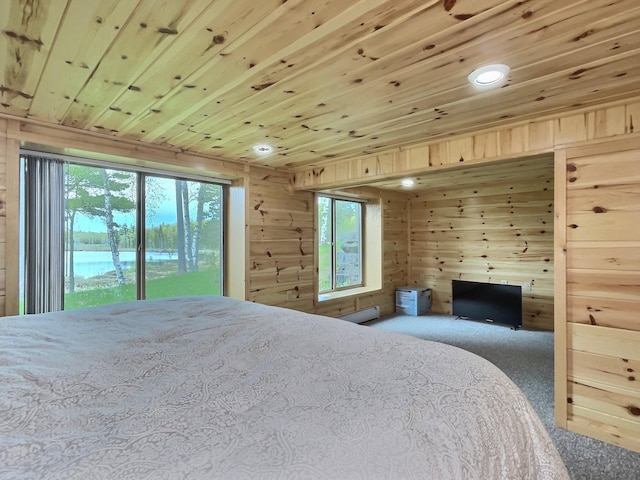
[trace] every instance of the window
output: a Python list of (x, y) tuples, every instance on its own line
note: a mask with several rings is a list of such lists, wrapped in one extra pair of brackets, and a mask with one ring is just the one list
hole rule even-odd
[(72, 163), (44, 155), (29, 155), (21, 157), (22, 201), (21, 282), (22, 312), (29, 313), (102, 305), (130, 300), (185, 295), (222, 295), (223, 243), (222, 239), (223, 185), (194, 179), (165, 177), (160, 175), (100, 166)]
[(319, 294), (348, 288), (359, 287), (363, 285), (363, 272), (362, 268), (363, 250), (363, 226), (362, 203), (325, 196), (317, 196), (318, 241), (319, 246), (318, 257)]

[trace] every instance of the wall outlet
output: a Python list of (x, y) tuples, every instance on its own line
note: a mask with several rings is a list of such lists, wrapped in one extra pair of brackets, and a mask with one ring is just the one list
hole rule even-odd
[(422, 284), (423, 283), (426, 281), (426, 275), (424, 274), (420, 274), (419, 276), (419, 280)]
[(295, 297), (294, 295), (294, 291), (292, 290), (290, 290), (286, 292), (287, 294), (287, 301), (293, 301)]
[(524, 282), (523, 285), (523, 290), (527, 291), (531, 291), (532, 290), (532, 286), (531, 282)]
[(506, 280), (501, 280), (501, 282), (499, 282), (503, 285), (508, 285), (508, 281)]

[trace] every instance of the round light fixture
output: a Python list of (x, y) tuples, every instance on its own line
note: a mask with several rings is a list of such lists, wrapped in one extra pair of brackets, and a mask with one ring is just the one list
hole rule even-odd
[(410, 179), (404, 179), (401, 181), (401, 185), (404, 187), (410, 187), (414, 185), (414, 180)]
[(501, 85), (506, 81), (510, 71), (510, 67), (503, 64), (495, 64), (491, 65), (487, 65), (474, 70), (468, 77), (469, 82), (473, 85), (480, 88), (486, 88), (495, 87)]
[(257, 154), (262, 155), (267, 155), (273, 152), (274, 148), (270, 145), (266, 144), (258, 144), (253, 146), (253, 149)]

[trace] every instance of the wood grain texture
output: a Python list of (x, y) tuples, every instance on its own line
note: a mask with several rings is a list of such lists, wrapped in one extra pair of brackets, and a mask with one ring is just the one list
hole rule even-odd
[(382, 285), (379, 291), (368, 294), (360, 295), (355, 299), (338, 299), (317, 303), (318, 312), (340, 312), (339, 314), (349, 313), (352, 304), (354, 310), (358, 310), (373, 306), (379, 306), (382, 315), (393, 313), (395, 309), (395, 292), (396, 288), (407, 284), (409, 267), (408, 262), (408, 252), (409, 244), (408, 235), (409, 215), (408, 200), (406, 195), (393, 192), (379, 191), (377, 195), (381, 210), (381, 221), (382, 249), (383, 255), (377, 261), (381, 263)]
[[(434, 289), (434, 300), (445, 306), (454, 265), (461, 264), (468, 279), (503, 279), (516, 283), (534, 279), (534, 292), (523, 300), (533, 326), (541, 327), (556, 317), (556, 409), (558, 424), (640, 451), (637, 423), (618, 415), (617, 407), (591, 388), (580, 390), (576, 405), (565, 402), (570, 382), (590, 376), (612, 394), (623, 387), (611, 377), (592, 372), (593, 359), (574, 354), (567, 368), (567, 343), (583, 342), (582, 354), (604, 356), (608, 366), (624, 360), (620, 353), (637, 347), (637, 247), (640, 116), (640, 7), (636, 0), (506, 1), (489, 0), (449, 2), (446, 10), (441, 1), (250, 1), (60, 0), (8, 0), (0, 5), (0, 199), (11, 202), (17, 145), (42, 146), (70, 155), (88, 151), (104, 159), (171, 170), (214, 174), (243, 184), (246, 236), (242, 237), (247, 299), (336, 316), (376, 304), (391, 313), (395, 287), (409, 283), (425, 283)], [(381, 188), (383, 285), (379, 291), (323, 302), (315, 301), (313, 194), (308, 191), (364, 186)], [(0, 312), (11, 310), (17, 288), (13, 240), (18, 230), (4, 203), (0, 215)], [(506, 87), (477, 93), (466, 82), (466, 76), (476, 65), (503, 60), (513, 68)], [(555, 150), (562, 164), (552, 188), (543, 187), (544, 175), (530, 160), (542, 162)], [(398, 184), (405, 175), (416, 178), (418, 197), (440, 191), (440, 197), (429, 198), (438, 214)], [(555, 229), (535, 196), (554, 192)], [(257, 157), (250, 148), (259, 141), (274, 143), (275, 154)], [(594, 341), (569, 337), (583, 328)], [(458, 231), (460, 239), (450, 240), (450, 231)], [(514, 181), (517, 170), (527, 181)], [(481, 224), (488, 210), (492, 221)]]
[[(16, 160), (19, 155), (19, 142), (8, 133), (18, 130), (18, 122), (10, 119), (7, 123), (7, 137), (4, 141), (4, 153), (0, 153), (0, 156), (4, 156), (5, 161), (4, 178), (6, 187), (4, 191), (5, 197), (2, 201), (2, 211), (6, 214), (5, 223), (6, 230), (1, 239), (5, 241), (4, 256), (6, 260), (4, 264), (5, 278), (14, 279), (19, 278), (20, 266), (19, 262), (20, 228), (20, 203), (19, 199), (20, 185), (20, 171), (19, 164)], [(20, 285), (17, 281), (2, 282), (6, 296), (4, 301), (5, 315), (14, 315), (19, 313), (19, 299)], [(2, 148), (2, 141), (0, 141), (0, 151)]]
[[(451, 313), (451, 279), (458, 279), (496, 283), (503, 281), (521, 286), (526, 281), (532, 284), (532, 291), (523, 291), (523, 324), (524, 328), (553, 329), (553, 171), (552, 158), (534, 160), (502, 163), (492, 170), (495, 174), (493, 180), (482, 182), (484, 172), (480, 169), (457, 169), (455, 174), (441, 185), (435, 179), (432, 188), (412, 195), (410, 203), (410, 280), (412, 284), (432, 287), (433, 311)], [(476, 171), (482, 178), (473, 177)]]
[(288, 193), (287, 179), (286, 175), (265, 171), (253, 173), (250, 183), (250, 196), (248, 209), (251, 213), (248, 220), (249, 230), (249, 299), (261, 303), (279, 306), (288, 306), (305, 311), (312, 311), (315, 297), (313, 269), (314, 261), (314, 195), (307, 192)]
[[(330, 162), (323, 162), (321, 166), (297, 169), (291, 176), (292, 189), (318, 189), (366, 185), (402, 191), (401, 180), (407, 177), (415, 179), (418, 189), (430, 179), (438, 179), (432, 175), (443, 170), (471, 165), (481, 169), (502, 161), (541, 155), (568, 143), (589, 142), (584, 148), (592, 154), (597, 153), (597, 146), (590, 142), (598, 139), (604, 145), (613, 137), (623, 138), (639, 131), (640, 119), (640, 105), (636, 102), (628, 102), (612, 107), (602, 107), (558, 117), (535, 120), (522, 124), (514, 124), (505, 128), (485, 130), (467, 135), (456, 136), (451, 139), (430, 141), (414, 147), (405, 147), (398, 151)], [(573, 188), (592, 188), (598, 184), (599, 173), (591, 168), (584, 168), (579, 179), (574, 180)], [(362, 165), (371, 164), (373, 158), (378, 168), (365, 170)], [(622, 169), (618, 174), (624, 178), (628, 170)], [(485, 170), (488, 179), (492, 176), (491, 168)], [(415, 156), (421, 158), (420, 162), (408, 161)], [(616, 156), (615, 152), (605, 154)], [(580, 149), (573, 154), (579, 155)]]
[[(589, 118), (565, 115), (570, 111), (639, 97), (640, 7), (635, 0), (552, 1), (485, 0), (446, 2), (435, 0), (262, 0), (107, 0), (94, 3), (80, 0), (5, 0), (0, 7), (0, 113), (167, 146), (223, 159), (283, 168), (317, 167), (324, 162), (401, 150), (413, 145), (492, 127), (498, 133), (451, 141), (449, 155), (461, 158), (516, 154), (532, 148), (545, 149), (540, 125), (511, 128), (506, 125), (546, 116), (563, 117), (551, 127), (558, 142), (618, 135), (629, 131), (616, 107), (591, 113)], [(466, 80), (475, 67), (498, 62), (510, 64), (511, 73), (502, 89), (476, 91)], [(276, 152), (263, 158), (253, 153), (252, 145), (266, 141), (274, 145)], [(446, 157), (438, 146), (426, 160), (440, 166)], [(364, 165), (373, 172), (388, 173), (384, 160), (380, 165)]]
[(0, 250), (2, 254), (0, 268), (0, 275), (3, 281), (0, 285), (0, 315), (6, 315), (6, 280), (5, 282), (6, 274), (7, 259), (6, 255), (7, 239), (7, 214), (6, 203), (7, 199), (6, 190), (7, 185), (6, 181), (7, 161), (9, 160), (7, 151), (8, 145), (7, 137), (6, 133), (8, 120), (0, 119), (0, 172), (2, 172), (0, 175)]
[[(640, 161), (640, 139), (633, 137), (617, 141), (578, 146), (564, 150), (558, 161), (556, 185), (562, 185), (562, 195), (556, 195), (556, 204), (560, 206), (556, 224), (558, 235), (564, 238), (560, 253), (566, 260), (562, 263), (556, 262), (556, 268), (562, 268), (566, 284), (556, 285), (556, 296), (561, 295), (565, 302), (556, 301), (556, 306), (564, 310), (558, 313), (565, 323), (568, 361), (565, 370), (556, 368), (556, 382), (565, 382), (567, 403), (559, 420), (572, 430), (640, 452), (640, 387), (636, 380), (636, 365), (639, 360), (640, 324), (637, 313), (640, 306), (640, 258), (637, 253), (640, 246)], [(559, 394), (555, 402), (564, 402)]]

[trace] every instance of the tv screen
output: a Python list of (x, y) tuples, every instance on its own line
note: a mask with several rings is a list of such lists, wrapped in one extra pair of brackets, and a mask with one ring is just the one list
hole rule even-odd
[(452, 314), (457, 316), (474, 320), (481, 320), (510, 325), (517, 329), (522, 326), (522, 304), (521, 285), (509, 285), (457, 280), (452, 280)]

